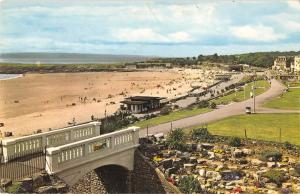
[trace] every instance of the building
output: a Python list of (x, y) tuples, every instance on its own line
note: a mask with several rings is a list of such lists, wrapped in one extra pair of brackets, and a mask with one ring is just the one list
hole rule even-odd
[(131, 97), (125, 98), (123, 102), (122, 100), (121, 103), (124, 105), (121, 105), (121, 109), (126, 110), (133, 113), (141, 113), (146, 112), (157, 109), (161, 108), (163, 104), (165, 104), (166, 103), (161, 101), (164, 99), (166, 99), (161, 97), (143, 96), (133, 96)]
[(274, 64), (272, 67), (273, 70), (284, 71), (288, 69), (287, 64), (287, 58), (284, 56), (279, 56), (275, 59)]
[(295, 56), (294, 58), (293, 71), (296, 72), (300, 72), (300, 56)]

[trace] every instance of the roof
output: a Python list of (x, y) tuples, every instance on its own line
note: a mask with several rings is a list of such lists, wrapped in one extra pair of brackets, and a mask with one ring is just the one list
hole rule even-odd
[(146, 104), (149, 102), (145, 101), (137, 101), (126, 100), (119, 102), (125, 104), (136, 105)]
[(126, 98), (126, 100), (137, 101), (143, 101), (156, 100), (160, 100), (165, 98), (161, 97), (147, 96), (134, 96)]

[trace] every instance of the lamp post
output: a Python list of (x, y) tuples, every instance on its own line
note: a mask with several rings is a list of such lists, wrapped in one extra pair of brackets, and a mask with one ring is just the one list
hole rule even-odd
[(257, 112), (255, 110), (255, 104), (256, 106), (255, 101), (255, 80), (254, 78), (253, 87), (252, 85), (253, 99), (253, 113)]

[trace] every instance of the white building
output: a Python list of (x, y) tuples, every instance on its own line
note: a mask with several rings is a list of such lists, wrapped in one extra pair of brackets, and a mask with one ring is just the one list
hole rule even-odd
[(293, 70), (296, 72), (300, 72), (300, 56), (295, 56), (294, 59)]

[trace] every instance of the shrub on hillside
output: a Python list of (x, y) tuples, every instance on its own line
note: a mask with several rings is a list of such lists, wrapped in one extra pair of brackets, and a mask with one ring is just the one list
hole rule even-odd
[(170, 114), (171, 110), (172, 111), (170, 107), (166, 106), (164, 107), (160, 110), (160, 114), (162, 115), (166, 115)]
[(229, 145), (234, 147), (238, 147), (242, 145), (241, 140), (239, 137), (234, 137), (230, 139), (229, 144)]
[(262, 175), (265, 177), (269, 178), (271, 182), (275, 183), (279, 186), (281, 186), (281, 184), (285, 181), (284, 174), (283, 172), (276, 170), (270, 170), (266, 172)]
[(207, 100), (203, 100), (198, 103), (198, 108), (205, 108), (209, 107), (209, 102)]
[(282, 156), (283, 155), (279, 152), (275, 150), (274, 151), (270, 150), (268, 150), (261, 153), (261, 159), (265, 161), (269, 161), (271, 158), (271, 160), (276, 162), (281, 160)]
[(284, 143), (284, 147), (289, 150), (293, 149), (293, 145), (289, 142), (287, 141), (285, 142)]
[(213, 138), (213, 137), (209, 132), (207, 129), (208, 128), (196, 128), (198, 129), (193, 129), (191, 132), (191, 138), (194, 140), (199, 140), (203, 141), (203, 140), (205, 141)]
[(167, 137), (167, 143), (168, 147), (172, 149), (183, 150), (185, 146), (184, 147), (185, 143), (186, 137), (182, 129), (177, 128), (177, 129), (170, 131)]
[(192, 176), (191, 175), (189, 176), (184, 176), (180, 179), (179, 184), (179, 189), (184, 193), (201, 193), (202, 189), (201, 191), (201, 186), (198, 180)]
[(217, 106), (215, 102), (213, 102), (210, 104), (210, 108), (215, 109), (216, 109)]

